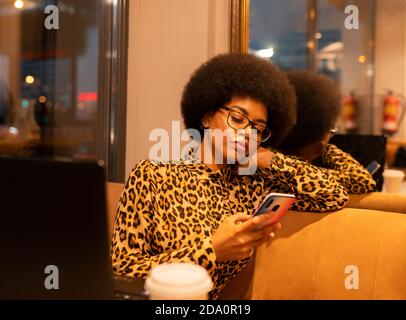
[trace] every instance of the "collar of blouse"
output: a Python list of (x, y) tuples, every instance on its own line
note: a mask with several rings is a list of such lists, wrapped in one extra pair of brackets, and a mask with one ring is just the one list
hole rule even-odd
[(221, 180), (225, 182), (231, 181), (234, 175), (233, 170), (234, 165), (227, 165), (223, 167), (218, 170), (214, 171), (202, 162), (197, 155), (200, 154), (199, 148), (191, 148), (185, 158), (183, 163), (191, 165), (191, 170), (196, 178), (200, 180), (213, 180), (211, 181)]

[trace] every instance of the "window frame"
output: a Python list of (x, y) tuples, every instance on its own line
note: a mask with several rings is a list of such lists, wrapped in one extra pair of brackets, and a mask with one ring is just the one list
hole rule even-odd
[(107, 181), (118, 182), (124, 182), (125, 176), (126, 142), (127, 106), (127, 84), (128, 62), (128, 40), (129, 18), (129, 0), (101, 0), (100, 7), (100, 15), (99, 30), (100, 34), (99, 57), (99, 78), (98, 89), (99, 93), (98, 108), (98, 118), (97, 131), (98, 135), (97, 144), (97, 157), (105, 162), (106, 178)]

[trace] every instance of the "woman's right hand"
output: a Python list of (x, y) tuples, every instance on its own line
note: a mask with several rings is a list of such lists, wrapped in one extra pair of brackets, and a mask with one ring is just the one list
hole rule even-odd
[(216, 261), (241, 260), (248, 257), (254, 248), (268, 241), (274, 237), (274, 232), (282, 226), (278, 223), (267, 227), (262, 227), (264, 223), (272, 217), (272, 214), (264, 214), (254, 217), (244, 214), (238, 214), (224, 219), (212, 237), (212, 243), (214, 251), (216, 255)]

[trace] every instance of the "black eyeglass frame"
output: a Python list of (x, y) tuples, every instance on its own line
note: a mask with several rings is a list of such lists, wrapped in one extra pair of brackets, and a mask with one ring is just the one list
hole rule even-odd
[[(263, 138), (259, 140), (257, 138), (257, 142), (262, 143), (266, 142), (271, 136), (272, 134), (271, 130), (267, 127), (261, 124), (256, 123), (248, 118), (248, 117), (237, 109), (233, 109), (237, 107), (238, 106), (227, 107), (229, 106), (222, 106), (221, 108), (227, 111), (228, 111), (227, 119), (227, 123), (229, 127), (235, 130), (244, 129), (245, 129), (249, 126), (250, 126), (258, 131), (261, 132), (261, 137), (267, 129), (269, 133), (267, 134), (266, 138)], [(245, 126), (240, 128), (236, 128), (232, 125), (230, 123), (231, 112), (235, 112), (239, 113), (242, 117), (246, 119), (249, 122)], [(257, 126), (261, 126), (265, 129), (262, 131), (258, 130)]]

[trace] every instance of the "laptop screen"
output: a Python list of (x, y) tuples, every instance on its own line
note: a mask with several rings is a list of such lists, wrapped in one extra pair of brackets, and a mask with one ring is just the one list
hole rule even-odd
[(0, 299), (95, 299), (111, 297), (112, 290), (107, 223), (104, 172), (103, 166), (96, 162), (78, 162), (59, 160), (0, 158), (0, 211), (0, 251), (2, 256), (0, 266)]

